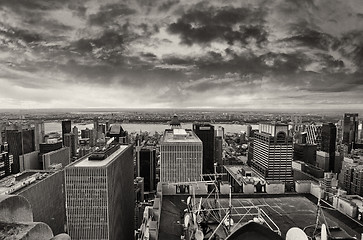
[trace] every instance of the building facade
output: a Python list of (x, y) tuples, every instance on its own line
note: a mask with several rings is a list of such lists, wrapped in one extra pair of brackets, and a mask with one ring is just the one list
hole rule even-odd
[(64, 147), (65, 141), (65, 139), (64, 134), (71, 133), (71, 121), (69, 120), (66, 120), (62, 121), (62, 142)]
[(293, 149), (293, 141), (292, 137), (288, 135), (288, 124), (260, 124), (260, 132), (254, 132), (253, 149), (253, 158), (251, 164), (253, 170), (267, 181), (281, 181), (287, 183), (293, 183), (292, 169)]
[(325, 123), (322, 125), (321, 138), (321, 151), (325, 152), (329, 154), (329, 158), (328, 171), (337, 172), (337, 169), (335, 169), (335, 161), (336, 141), (337, 129), (335, 125), (332, 123)]
[(160, 162), (160, 182), (173, 182), (200, 181), (201, 179), (203, 160), (203, 146), (201, 141), (192, 130), (176, 129), (166, 129), (160, 144), (160, 151), (161, 155)]
[(104, 151), (94, 152), (91, 156), (87, 156), (73, 163), (65, 168), (65, 177), (66, 209), (67, 216), (68, 232), (72, 239), (108, 239), (112, 240), (125, 239), (133, 239), (134, 199), (133, 172), (133, 150), (132, 146), (125, 146), (113, 145)]
[(156, 189), (156, 166), (157, 162), (156, 155), (156, 149), (153, 147), (136, 147), (137, 163), (136, 162), (137, 168), (137, 175), (138, 177), (142, 177), (144, 180), (144, 191), (148, 192), (155, 191)]
[(210, 174), (214, 173), (214, 156), (215, 152), (214, 151), (215, 145), (214, 130), (214, 126), (208, 123), (194, 123), (193, 126), (193, 130), (194, 132), (202, 142), (203, 144), (203, 163), (202, 170), (203, 174)]
[(348, 146), (348, 153), (350, 153), (352, 148), (353, 148), (355, 143), (357, 143), (358, 135), (358, 113), (346, 113), (344, 114), (343, 123), (343, 135), (342, 144)]

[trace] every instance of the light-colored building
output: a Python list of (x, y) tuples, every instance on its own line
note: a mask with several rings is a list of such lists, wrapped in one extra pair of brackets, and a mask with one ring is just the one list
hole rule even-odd
[(251, 164), (254, 172), (267, 181), (281, 181), (287, 183), (293, 183), (292, 169), (293, 149), (293, 141), (291, 136), (289, 136), (287, 124), (275, 123), (277, 124), (260, 124), (260, 132), (254, 134), (254, 139), (253, 158)]
[(61, 164), (63, 168), (70, 163), (70, 149), (69, 147), (65, 147), (60, 149), (46, 153), (41, 156), (42, 159), (43, 169), (46, 170), (50, 169), (53, 166), (57, 164)]
[(192, 130), (188, 130), (175, 128), (173, 129), (166, 129), (160, 143), (160, 151), (161, 155), (160, 162), (160, 182), (175, 182), (198, 181), (202, 180), (202, 169), (203, 149), (202, 142)]
[(134, 219), (133, 151), (132, 146), (125, 146), (113, 145), (103, 151), (98, 151), (79, 160), (69, 165), (65, 169), (65, 183), (67, 226), (68, 232), (72, 239), (108, 239), (112, 240), (125, 239), (133, 239)]

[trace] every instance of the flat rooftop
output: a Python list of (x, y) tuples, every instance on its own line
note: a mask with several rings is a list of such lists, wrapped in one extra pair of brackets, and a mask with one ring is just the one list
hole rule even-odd
[[(293, 227), (298, 227), (302, 229), (308, 226), (315, 224), (317, 207), (314, 203), (307, 198), (299, 195), (278, 197), (268, 195), (270, 196), (259, 196), (255, 198), (245, 197), (232, 197), (232, 217), (236, 225), (243, 215), (249, 211), (240, 207), (249, 207), (259, 205), (275, 223), (280, 229), (282, 237), (285, 238), (288, 230)], [(183, 230), (183, 215), (184, 211), (187, 207), (186, 203), (187, 195), (181, 196), (174, 195), (172, 196), (163, 196), (160, 222), (159, 237), (160, 240), (179, 240)], [(339, 218), (334, 217), (325, 211), (324, 212), (329, 227), (334, 227), (338, 226), (345, 231), (334, 232), (334, 237), (341, 237), (346, 236), (347, 233), (353, 236), (360, 236), (359, 233), (353, 230)], [(214, 198), (206, 199), (208, 200), (203, 199), (203, 207), (208, 208), (214, 204)], [(220, 203), (222, 208), (228, 208), (229, 204), (229, 198), (220, 198)], [(240, 223), (243, 224), (249, 221), (253, 217), (246, 215)], [(215, 228), (217, 224), (213, 224), (212, 228)], [(199, 201), (200, 196), (195, 199)], [(313, 230), (309, 228), (308, 231)]]
[(188, 129), (166, 129), (164, 132), (163, 139), (162, 137), (162, 142), (167, 143), (177, 143), (175, 142), (182, 143), (186, 142), (193, 143), (202, 143), (202, 142), (198, 137), (192, 130)]
[(120, 148), (113, 153), (105, 159), (101, 160), (89, 160), (90, 155), (88, 155), (78, 161), (72, 165), (70, 166), (73, 167), (100, 167), (107, 166), (110, 162), (114, 160), (115, 157), (125, 150), (128, 146), (129, 145), (120, 145)]

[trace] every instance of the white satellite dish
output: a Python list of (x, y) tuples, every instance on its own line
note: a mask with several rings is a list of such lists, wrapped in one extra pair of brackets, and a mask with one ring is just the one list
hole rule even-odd
[(286, 235), (286, 240), (308, 240), (308, 238), (304, 231), (299, 228), (295, 227), (289, 229)]
[(327, 236), (327, 229), (325, 224), (323, 223), (321, 227), (321, 240), (327, 240), (328, 239)]
[(196, 240), (203, 240), (204, 239), (204, 235), (202, 231), (198, 229), (198, 231), (197, 229), (194, 236)]
[(184, 226), (187, 227), (188, 227), (190, 219), (190, 215), (188, 214), (187, 213), (184, 217)]

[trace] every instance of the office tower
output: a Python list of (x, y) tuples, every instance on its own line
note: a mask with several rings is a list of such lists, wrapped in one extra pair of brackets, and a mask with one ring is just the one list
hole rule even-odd
[(247, 125), (246, 133), (246, 137), (248, 138), (251, 137), (252, 126), (251, 125)]
[(281, 181), (287, 183), (293, 183), (292, 170), (292, 164), (293, 152), (292, 137), (288, 135), (288, 124), (274, 123), (276, 124), (260, 124), (259, 128), (260, 132), (254, 132), (253, 149), (253, 158), (251, 163), (253, 171), (268, 181)]
[(156, 154), (156, 149), (153, 147), (136, 147), (137, 162), (136, 167), (137, 165), (137, 175), (138, 177), (142, 177), (144, 180), (144, 191), (148, 192), (155, 191), (156, 189), (156, 161), (157, 163)]
[(128, 132), (124, 130), (120, 124), (112, 124), (110, 127), (109, 131), (107, 133), (107, 137), (114, 137), (116, 142), (118, 142), (121, 144), (128, 144)]
[(76, 156), (77, 151), (76, 147), (75, 136), (73, 133), (68, 133), (64, 134), (64, 139), (63, 143), (65, 147), (69, 147), (70, 149), (70, 156), (72, 157)]
[(103, 151), (98, 151), (75, 162), (69, 165), (65, 169), (65, 185), (68, 232), (72, 239), (108, 239), (112, 240), (127, 239), (133, 239), (134, 199), (133, 170), (133, 147), (124, 145), (113, 145)]
[(317, 148), (318, 152), (321, 148), (321, 135), (322, 127), (323, 126), (319, 125), (311, 124), (313, 125), (308, 125), (306, 128), (307, 135), (306, 139), (306, 143), (311, 145), (316, 144), (317, 146)]
[(215, 128), (215, 137), (222, 137), (222, 141), (224, 138), (224, 128), (221, 126), (217, 126), (219, 127)]
[(335, 167), (335, 160), (336, 140), (337, 129), (336, 126), (332, 123), (325, 123), (322, 125), (321, 136), (321, 151), (325, 152), (329, 154), (329, 160), (328, 171), (336, 172)]
[(62, 141), (64, 147), (64, 134), (69, 133), (71, 133), (71, 121), (69, 120), (66, 120), (62, 121)]
[(303, 144), (296, 143), (295, 145), (294, 143), (294, 148), (293, 159), (296, 161), (301, 161), (315, 166), (316, 164), (316, 159), (317, 145)]
[[(210, 174), (214, 173), (214, 149), (215, 145), (214, 138), (214, 126), (208, 123), (194, 123), (193, 126), (193, 130), (194, 132), (202, 142), (203, 146), (203, 163), (202, 170), (203, 174)], [(211, 179), (208, 177), (206, 177), (206, 179)]]
[(358, 134), (358, 113), (346, 113), (344, 114), (343, 125), (343, 135), (342, 144), (348, 146), (348, 153), (350, 153), (352, 149), (357, 142)]
[(44, 127), (44, 122), (41, 122), (39, 121), (34, 123), (34, 135), (35, 147), (35, 151), (39, 151), (39, 144), (44, 143), (45, 130)]
[(94, 132), (94, 136), (96, 140), (98, 139), (99, 127), (99, 121), (98, 117), (94, 117), (93, 124), (94, 122), (94, 129), (93, 127)]
[(173, 182), (200, 181), (201, 179), (203, 159), (203, 149), (202, 142), (192, 130), (188, 130), (175, 128), (173, 129), (166, 129), (160, 143), (160, 151), (161, 155), (160, 162), (160, 182)]
[(11, 167), (12, 163), (10, 161), (8, 149), (8, 144), (6, 143), (2, 144), (0, 144), (0, 179), (5, 177), (11, 174)]
[(215, 139), (215, 149), (214, 147), (215, 152), (214, 154), (215, 158), (214, 162), (221, 166), (223, 165), (222, 159), (223, 155), (223, 138), (220, 136), (216, 136)]
[(5, 133), (5, 137), (9, 147), (9, 154), (14, 156), (13, 157), (12, 173), (19, 173), (20, 171), (20, 160), (19, 156), (25, 154), (29, 153), (34, 151), (35, 147), (34, 140), (34, 130), (6, 130)]
[(72, 130), (73, 133), (75, 137), (75, 141), (76, 149), (78, 148), (79, 142), (79, 132), (77, 127), (75, 125)]

